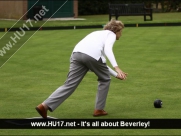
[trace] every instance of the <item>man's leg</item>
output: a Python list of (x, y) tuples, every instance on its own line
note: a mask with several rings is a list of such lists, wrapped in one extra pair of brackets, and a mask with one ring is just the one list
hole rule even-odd
[(98, 89), (96, 99), (95, 109), (99, 110), (103, 110), (105, 106), (106, 102), (106, 100), (110, 84), (111, 79), (110, 76), (108, 68), (106, 64), (101, 62), (103, 61), (102, 60), (98, 61), (86, 55), (84, 55), (85, 60), (90, 60), (84, 62), (89, 69), (95, 73), (98, 77)]
[(88, 70), (88, 68), (81, 63), (80, 64), (80, 59), (78, 55), (79, 54), (73, 54), (71, 59), (70, 68), (67, 78), (63, 86), (61, 86), (49, 96), (50, 97), (43, 102), (44, 103), (49, 107), (50, 111), (53, 111), (64, 101), (73, 93), (83, 78), (87, 72)]
[(68, 74), (67, 79), (64, 84), (64, 85), (61, 86), (50, 95), (43, 103), (36, 107), (36, 109), (43, 118), (47, 118), (47, 108), (51, 111), (53, 111), (64, 101), (73, 93), (85, 75), (89, 69), (80, 61), (81, 57), (77, 53), (73, 54), (71, 58), (70, 69)]

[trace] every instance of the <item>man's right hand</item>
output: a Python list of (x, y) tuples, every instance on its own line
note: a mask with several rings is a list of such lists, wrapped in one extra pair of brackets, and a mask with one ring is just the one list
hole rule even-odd
[(117, 65), (116, 67), (114, 67), (116, 72), (118, 73), (117, 77), (115, 77), (121, 80), (125, 80), (127, 77), (127, 73), (123, 72)]

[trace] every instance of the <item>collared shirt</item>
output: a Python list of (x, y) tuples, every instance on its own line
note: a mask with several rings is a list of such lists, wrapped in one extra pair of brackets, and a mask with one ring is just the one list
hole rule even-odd
[(92, 57), (97, 60), (100, 60), (98, 59), (102, 58), (103, 63), (106, 63), (106, 56), (110, 62), (111, 63), (113, 67), (118, 66), (114, 55), (112, 50), (114, 43), (116, 40), (116, 34), (109, 30), (101, 30), (99, 31), (95, 31), (89, 34), (78, 43), (75, 47), (73, 51), (74, 52), (80, 52), (88, 55)]

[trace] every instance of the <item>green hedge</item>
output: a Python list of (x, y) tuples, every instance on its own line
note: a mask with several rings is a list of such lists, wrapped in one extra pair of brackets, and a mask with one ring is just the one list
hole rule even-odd
[(107, 14), (108, 12), (108, 3), (139, 3), (148, 2), (148, 0), (136, 0), (138, 1), (132, 0), (79, 0), (79, 7), (78, 5), (79, 9), (78, 8), (79, 12), (79, 15), (90, 15), (103, 14)]
[(104, 14), (108, 14), (108, 3), (120, 3), (124, 4), (135, 3), (145, 3), (145, 6), (148, 7), (152, 7), (152, 5), (158, 3), (156, 4), (161, 3), (162, 7), (161, 12), (172, 12), (179, 11), (180, 8), (181, 10), (181, 1), (179, 0), (81, 0), (77, 1), (79, 2), (78, 11), (79, 9), (79, 15), (91, 15)]

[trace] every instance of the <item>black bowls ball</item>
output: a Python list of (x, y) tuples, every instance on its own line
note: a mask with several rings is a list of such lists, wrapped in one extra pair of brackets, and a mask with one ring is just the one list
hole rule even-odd
[(157, 108), (161, 108), (162, 106), (162, 101), (158, 99), (157, 98), (154, 102), (154, 107)]

